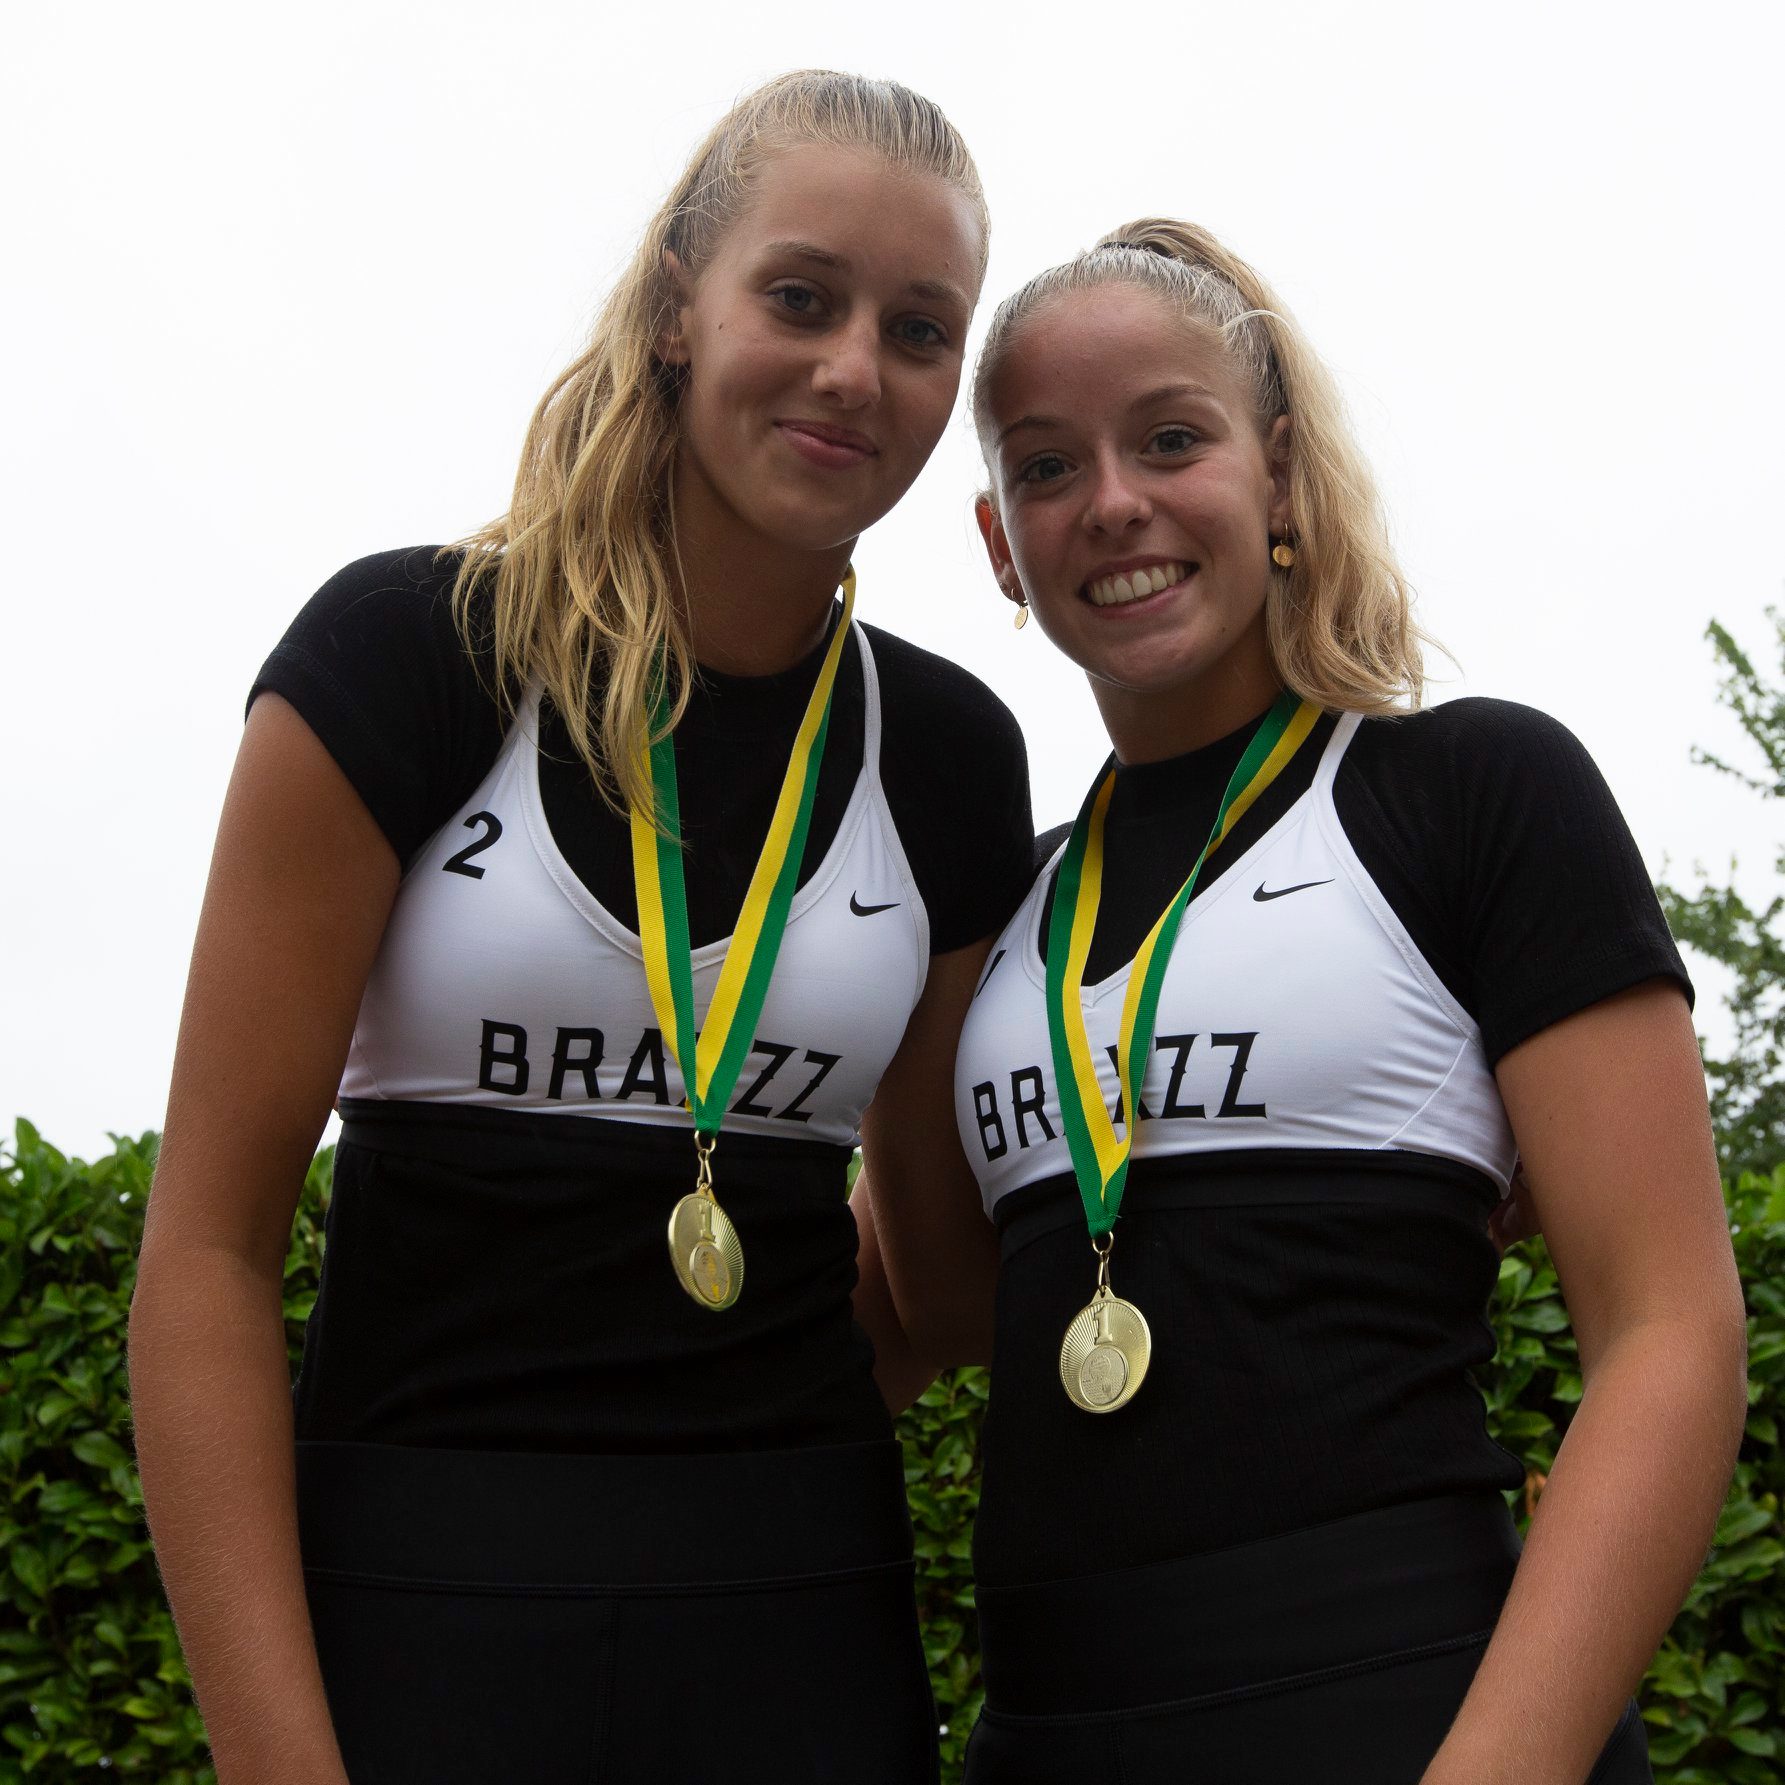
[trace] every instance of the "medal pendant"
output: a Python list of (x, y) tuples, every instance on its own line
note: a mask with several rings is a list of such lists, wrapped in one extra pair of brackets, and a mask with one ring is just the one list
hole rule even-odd
[(1091, 1303), (1079, 1312), (1066, 1330), (1059, 1359), (1062, 1385), (1074, 1405), (1091, 1414), (1116, 1411), (1132, 1399), (1144, 1380), (1151, 1357), (1151, 1334), (1144, 1316), (1136, 1306), (1114, 1295), (1101, 1283)]
[(738, 1299), (744, 1278), (744, 1257), (735, 1229), (708, 1189), (703, 1188), (683, 1197), (676, 1205), (669, 1220), (668, 1241), (672, 1264), (681, 1287), (699, 1305), (714, 1312), (729, 1309)]

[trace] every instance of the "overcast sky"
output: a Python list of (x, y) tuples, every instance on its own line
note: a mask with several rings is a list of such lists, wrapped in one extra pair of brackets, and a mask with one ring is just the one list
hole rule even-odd
[[(1782, 8), (1757, 5), (1095, 5), (802, 8), (322, 0), (302, 7), (105, 4), (16, 12), (0, 147), (8, 177), (0, 484), (9, 505), (0, 768), (9, 843), (0, 877), (0, 1121), (25, 1113), (70, 1152), (161, 1122), (182, 982), (214, 827), (252, 672), (306, 596), (342, 563), (383, 547), (451, 539), (503, 509), (526, 418), (694, 143), (738, 92), (789, 66), (828, 65), (899, 77), (941, 101), (976, 150), (995, 219), (988, 301), (1134, 214), (1177, 213), (1215, 228), (1274, 284), (1339, 374), (1380, 477), (1424, 623), (1457, 657), (1433, 697), (1486, 692), (1548, 709), (1580, 733), (1612, 782), (1652, 870), (1741, 860), (1743, 883), (1764, 892), (1785, 818), (1690, 762), (1693, 743), (1734, 749), (1702, 633), (1714, 614), (1772, 661), (1763, 611), (1784, 584), (1780, 201)], [(959, 417), (913, 493), (859, 550), (862, 615), (971, 665), (1012, 705), (1030, 735), (1038, 819), (1067, 818), (1104, 747), (1087, 692), (1034, 628), (1018, 635), (981, 564), (968, 510), (979, 467)], [(1718, 1032), (1715, 978), (1702, 973), (1701, 1025)]]

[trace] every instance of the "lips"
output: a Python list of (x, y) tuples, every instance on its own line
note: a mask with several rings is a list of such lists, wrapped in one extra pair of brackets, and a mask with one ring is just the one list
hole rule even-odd
[(856, 466), (877, 455), (878, 449), (869, 437), (856, 431), (829, 423), (792, 418), (777, 420), (774, 425), (791, 446), (810, 462), (828, 469), (846, 469)]

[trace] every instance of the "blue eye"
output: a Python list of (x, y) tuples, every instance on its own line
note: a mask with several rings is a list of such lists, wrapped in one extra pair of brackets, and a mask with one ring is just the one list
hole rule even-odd
[(1067, 473), (1068, 465), (1060, 454), (1044, 453), (1027, 462), (1018, 472), (1018, 481), (1030, 483), (1044, 483), (1056, 481)]
[(818, 294), (809, 287), (801, 285), (784, 285), (773, 288), (769, 295), (780, 307), (794, 315), (803, 317), (815, 314), (818, 304)]
[(934, 347), (947, 345), (947, 335), (940, 325), (927, 318), (914, 317), (902, 319), (894, 325), (894, 333), (903, 344), (915, 347)]

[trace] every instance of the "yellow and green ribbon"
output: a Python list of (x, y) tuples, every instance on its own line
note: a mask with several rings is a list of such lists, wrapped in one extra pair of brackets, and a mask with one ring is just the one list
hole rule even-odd
[(696, 1031), (677, 775), (663, 688), (655, 696), (646, 765), (660, 826), (635, 805), (629, 815), (641, 941), (650, 995), (665, 1041), (681, 1072), (697, 1133), (717, 1136), (745, 1057), (749, 1054), (796, 888), (828, 729), (834, 686), (853, 611), (856, 583), (852, 569), (842, 579), (843, 606), (798, 731), (768, 831), (703, 1024)]
[(1118, 1217), (1136, 1130), (1137, 1095), (1153, 1043), (1161, 988), (1181, 919), (1205, 862), (1292, 759), (1320, 716), (1320, 708), (1285, 690), (1263, 719), (1230, 778), (1208, 839), (1184, 883), (1145, 938), (1133, 961), (1124, 999), (1117, 1052), (1124, 1129), (1120, 1135), (1102, 1097), (1083, 1013), (1081, 990), (1100, 900), (1104, 823), (1115, 780), (1114, 767), (1092, 789), (1078, 815), (1058, 871), (1047, 946), (1047, 1005), (1055, 1078), (1069, 1147), (1092, 1237), (1109, 1233)]

